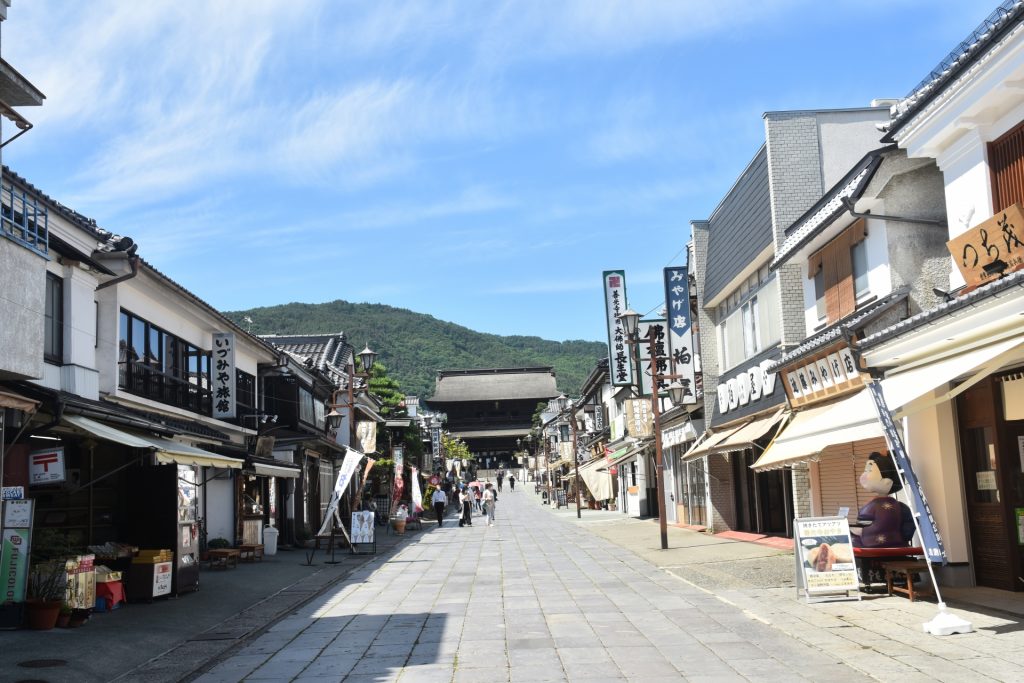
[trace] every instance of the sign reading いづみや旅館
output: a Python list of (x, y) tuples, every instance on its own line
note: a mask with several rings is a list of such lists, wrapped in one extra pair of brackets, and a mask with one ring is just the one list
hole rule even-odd
[(233, 333), (227, 333), (217, 332), (212, 335), (213, 342), (211, 379), (213, 394), (213, 416), (219, 419), (232, 418), (236, 417), (236, 394), (235, 338)]
[(802, 589), (808, 600), (813, 598), (822, 599), (847, 598), (849, 591), (859, 591), (859, 585), (853, 551), (851, 535), (847, 517), (831, 517), (799, 518), (794, 520), (795, 560), (796, 560), (798, 589)]
[(1019, 204), (1013, 204), (946, 243), (947, 247), (967, 285), (976, 286), (1005, 274), (1021, 269), (1024, 265), (1024, 212)]

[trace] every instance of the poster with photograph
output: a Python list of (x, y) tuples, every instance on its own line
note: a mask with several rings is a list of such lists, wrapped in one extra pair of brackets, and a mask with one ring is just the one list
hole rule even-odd
[(795, 520), (795, 540), (798, 566), (802, 576), (804, 589), (808, 595), (827, 593), (840, 593), (848, 591), (858, 591), (859, 587), (849, 524), (846, 517), (816, 517)]
[(352, 512), (351, 525), (351, 540), (352, 544), (374, 544), (374, 515), (373, 511), (368, 510)]

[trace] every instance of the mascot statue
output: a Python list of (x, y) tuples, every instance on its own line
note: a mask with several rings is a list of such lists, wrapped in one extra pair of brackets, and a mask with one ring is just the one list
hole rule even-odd
[(858, 511), (858, 523), (860, 534), (856, 528), (852, 539), (854, 546), (866, 548), (897, 547), (909, 546), (913, 540), (915, 529), (912, 513), (908, 506), (898, 501), (890, 495), (901, 490), (902, 484), (891, 457), (873, 451), (869, 457), (859, 481), (862, 488), (877, 495)]

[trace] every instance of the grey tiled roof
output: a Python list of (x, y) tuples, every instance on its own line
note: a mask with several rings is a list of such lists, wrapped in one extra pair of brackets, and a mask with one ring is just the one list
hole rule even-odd
[(894, 133), (929, 102), (942, 92), (943, 88), (964, 72), (966, 68), (975, 62), (989, 49), (1024, 21), (1024, 0), (1003, 0), (991, 14), (962, 41), (904, 98), (892, 108), (892, 117), (884, 141), (892, 141)]
[(326, 375), (339, 387), (347, 387), (347, 373), (346, 368), (354, 359), (354, 348), (347, 343), (346, 335), (342, 332), (334, 333), (295, 335), (266, 335), (261, 338), (277, 347), (299, 362)]
[(97, 240), (97, 251), (109, 252), (129, 250), (135, 241), (128, 237), (114, 234), (98, 226), (95, 220), (84, 215), (64, 205), (12, 170), (5, 164), (2, 168), (3, 177), (13, 181), (47, 205), (47, 208), (77, 227), (93, 235)]
[(431, 405), (440, 402), (456, 402), (490, 400), (549, 399), (559, 396), (554, 371), (549, 367), (536, 368), (497, 369), (442, 371), (438, 373), (435, 394), (430, 400)]
[(896, 290), (877, 301), (856, 312), (851, 316), (832, 325), (810, 337), (797, 347), (787, 352), (768, 368), (768, 372), (775, 372), (780, 368), (788, 365), (852, 334), (895, 305), (905, 300), (910, 292), (908, 286)]
[(1024, 287), (1024, 270), (1019, 270), (954, 299), (940, 304), (934, 308), (924, 311), (880, 331), (867, 336), (859, 342), (859, 348), (864, 349), (874, 347), (903, 334), (940, 320), (965, 308), (979, 305), (987, 299), (993, 298), (1015, 287)]
[(866, 155), (834, 186), (792, 225), (786, 229), (786, 238), (770, 265), (770, 269), (775, 269), (787, 260), (790, 255), (803, 246), (846, 211), (843, 201), (850, 198), (855, 199), (861, 195), (884, 158), (884, 153), (894, 147), (890, 146), (874, 150)]

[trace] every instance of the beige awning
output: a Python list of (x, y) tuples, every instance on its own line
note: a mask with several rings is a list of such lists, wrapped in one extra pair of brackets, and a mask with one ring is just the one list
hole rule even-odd
[(600, 469), (605, 462), (603, 457), (589, 462), (579, 468), (579, 473), (580, 477), (590, 491), (595, 500), (606, 500), (612, 497), (612, 483), (611, 476), (606, 469)]
[(7, 408), (29, 412), (35, 411), (40, 402), (25, 397), (12, 391), (5, 389), (0, 389), (0, 408)]
[[(1018, 336), (964, 352), (896, 374), (888, 375), (882, 382), (886, 403), (896, 418), (948, 400), (1000, 368), (1009, 356), (1015, 355), (1024, 343), (1024, 336)], [(916, 410), (897, 410), (932, 391), (962, 376), (973, 372), (973, 376), (952, 390), (930, 400), (923, 405), (915, 406)]]
[(681, 462), (688, 462), (710, 454), (716, 451), (716, 447), (723, 443), (726, 439), (747, 425), (745, 424), (725, 429), (723, 431), (711, 433), (705, 432), (706, 435), (704, 439), (694, 444), (681, 458)]
[(243, 460), (213, 453), (203, 449), (160, 437), (147, 436), (143, 438), (151, 443), (156, 449), (156, 460), (161, 463), (171, 463), (183, 465), (193, 465), (234, 469), (242, 469)]
[(135, 448), (152, 449), (156, 447), (151, 442), (141, 437), (115, 428), (105, 424), (80, 415), (64, 415), (62, 421), (105, 441), (119, 444)]
[(872, 399), (866, 389), (830, 404), (797, 412), (790, 422), (776, 437), (757, 461), (751, 467), (757, 471), (779, 468), (809, 459), (831, 445), (884, 436)]
[(299, 478), (300, 468), (278, 466), (259, 463), (253, 463), (253, 470), (255, 474), (265, 476), (271, 476), (283, 478)]
[(742, 426), (712, 448), (710, 453), (730, 452), (755, 447), (755, 441), (761, 438), (783, 419), (785, 412), (785, 408), (781, 407), (774, 412), (753, 420)]

